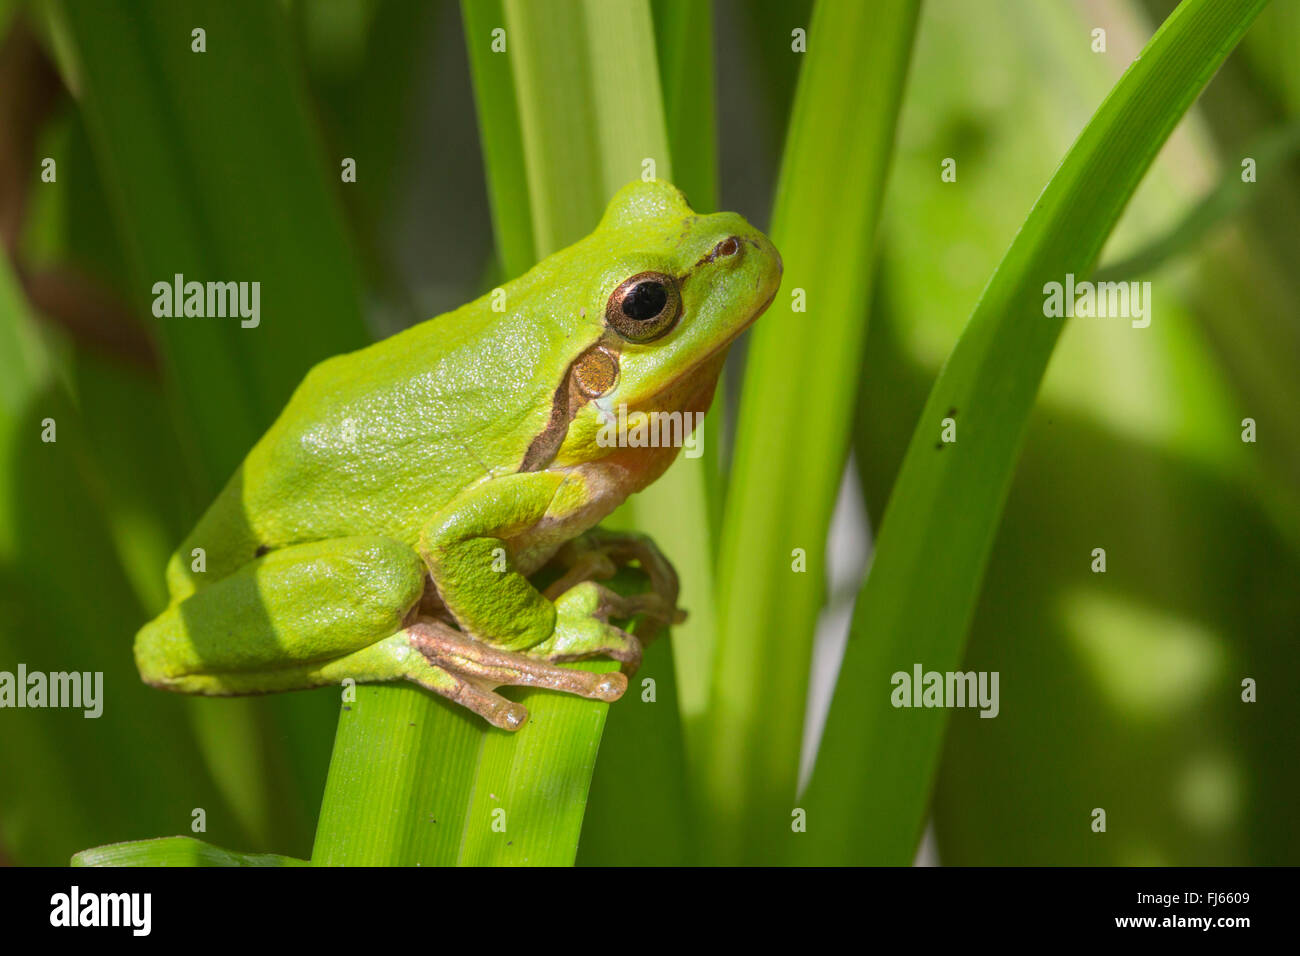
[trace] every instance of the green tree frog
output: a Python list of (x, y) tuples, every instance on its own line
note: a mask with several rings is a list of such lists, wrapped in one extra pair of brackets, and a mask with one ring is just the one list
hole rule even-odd
[[(494, 692), (502, 685), (541, 687), (608, 701), (620, 698), (641, 657), (640, 640), (610, 621), (636, 617), (663, 626), (677, 619), (677, 577), (649, 539), (595, 527), (622, 501), (660, 476), (681, 449), (623, 441), (638, 413), (705, 412), (729, 346), (773, 301), (783, 272), (771, 241), (736, 214), (695, 215), (678, 189), (664, 182), (634, 182), (616, 193), (595, 232), (491, 294), (354, 353), (331, 358), (315, 366), (168, 563), (169, 607), (137, 633), (134, 657), (145, 682), (164, 689), (206, 695), (252, 694), (355, 682), (408, 680), (468, 708), (501, 729), (517, 730), (528, 717), (525, 707)], [(643, 594), (622, 596), (599, 582), (635, 562), (651, 583)], [(623, 663), (622, 670), (604, 674), (556, 665), (601, 655)], [(542, 567), (559, 569), (543, 593), (529, 579)]]

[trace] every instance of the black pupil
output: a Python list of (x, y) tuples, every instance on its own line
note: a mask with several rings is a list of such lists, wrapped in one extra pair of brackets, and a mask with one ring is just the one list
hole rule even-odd
[(667, 292), (661, 283), (653, 281), (645, 281), (639, 283), (628, 292), (622, 302), (622, 311), (629, 318), (641, 321), (652, 319), (659, 315), (667, 303)]

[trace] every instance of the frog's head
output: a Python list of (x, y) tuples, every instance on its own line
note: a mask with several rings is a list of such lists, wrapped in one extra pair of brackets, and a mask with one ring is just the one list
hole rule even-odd
[(609, 423), (627, 421), (623, 414), (704, 412), (708, 406), (729, 345), (773, 302), (782, 276), (782, 260), (769, 239), (735, 213), (695, 214), (678, 188), (658, 181), (630, 183), (615, 195), (585, 252), (593, 282), (586, 294), (588, 321), (603, 326), (598, 340), (571, 364), (571, 420), (560, 458), (575, 461), (608, 456)]

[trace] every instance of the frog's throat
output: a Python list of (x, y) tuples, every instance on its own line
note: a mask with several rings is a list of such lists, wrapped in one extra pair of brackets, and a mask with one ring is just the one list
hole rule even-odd
[(649, 396), (629, 398), (626, 402), (628, 413), (643, 412), (706, 412), (710, 406), (721, 371), (726, 359), (727, 349), (725, 345), (714, 350), (684, 373), (677, 376)]

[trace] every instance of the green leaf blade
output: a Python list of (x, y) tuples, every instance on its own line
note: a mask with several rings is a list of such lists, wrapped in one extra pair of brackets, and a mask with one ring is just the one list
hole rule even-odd
[(177, 836), (107, 845), (79, 852), (72, 857), (71, 863), (73, 867), (293, 867), (309, 865), (307, 861), (277, 854), (254, 854), (228, 850), (191, 837)]
[[(1040, 197), (984, 293), (928, 399), (887, 507), (872, 568), (857, 603), (852, 634), (806, 803), (810, 818), (819, 822), (797, 841), (801, 858), (830, 862), (908, 863), (915, 850), (946, 720), (944, 710), (898, 711), (890, 705), (891, 674), (919, 663), (928, 671), (955, 671), (1026, 423), (1063, 320), (1044, 315), (1044, 283), (1088, 275), (1118, 217), (1165, 139), (1260, 11), (1267, 0), (1186, 0), (1167, 20), (1094, 115)], [(938, 440), (944, 418), (956, 420), (959, 440), (949, 446)], [(861, 767), (860, 776), (837, 774), (831, 786), (826, 768)], [(913, 733), (899, 732), (904, 714)]]
[[(719, 557), (719, 638), (710, 714), (711, 753), (703, 765), (710, 835), (720, 861), (771, 860), (776, 836), (787, 827), (796, 785), (815, 623), (825, 594), (825, 541), (848, 450), (872, 278), (875, 231), (919, 4), (893, 0), (882, 5), (821, 3), (815, 9), (788, 137), (771, 236), (786, 263), (783, 284), (774, 304), (755, 327), (748, 357)], [(796, 288), (806, 297), (806, 311), (795, 311)], [(807, 571), (794, 570), (800, 552)]]

